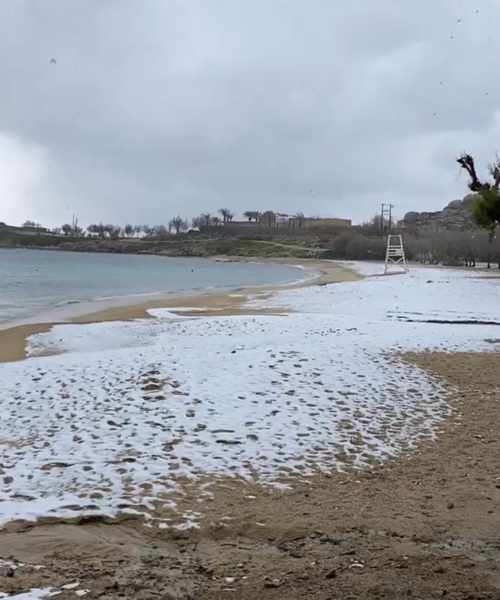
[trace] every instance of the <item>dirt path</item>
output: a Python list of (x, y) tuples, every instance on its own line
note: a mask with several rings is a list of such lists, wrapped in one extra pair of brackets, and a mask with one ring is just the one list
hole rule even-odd
[[(0, 535), (0, 557), (26, 562), (25, 566), (14, 569), (0, 566), (0, 591), (19, 592), (35, 587), (58, 587), (76, 580), (88, 591), (87, 598), (237, 599), (346, 599), (403, 598), (500, 599), (500, 401), (499, 353), (486, 354), (428, 354), (409, 357), (412, 361), (446, 379), (453, 388), (454, 415), (444, 424), (439, 439), (402, 458), (368, 472), (322, 476), (296, 483), (292, 491), (267, 490), (233, 479), (219, 481), (200, 530), (184, 531), (149, 529), (136, 520), (122, 523), (50, 524), (27, 528), (10, 527)], [(57, 596), (61, 599), (78, 597), (70, 589)], [(197, 498), (186, 498), (186, 507), (196, 505)]]
[(310, 253), (310, 255), (316, 257), (323, 252), (326, 252), (326, 249), (305, 246), (297, 244), (288, 244), (279, 242), (263, 240), (255, 240), (259, 245), (266, 246), (289, 249), (292, 250), (299, 250)]

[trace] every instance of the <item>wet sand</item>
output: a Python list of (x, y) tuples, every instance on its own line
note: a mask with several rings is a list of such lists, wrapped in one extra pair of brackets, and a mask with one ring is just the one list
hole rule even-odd
[(5, 362), (23, 360), (26, 356), (26, 341), (28, 337), (32, 335), (49, 331), (54, 324), (47, 323), (45, 324), (37, 324), (21, 325), (0, 331), (0, 363)]
[(359, 280), (361, 276), (342, 264), (314, 259), (281, 260), (273, 259), (272, 261), (260, 260), (258, 262), (270, 262), (289, 265), (300, 265), (311, 277), (295, 284), (243, 288), (223, 292), (208, 292), (183, 296), (171, 295), (131, 305), (108, 307), (101, 310), (59, 321), (18, 325), (7, 329), (0, 330), (0, 362), (11, 362), (26, 359), (26, 340), (32, 335), (49, 331), (53, 326), (62, 323), (88, 323), (118, 321), (126, 321), (145, 318), (152, 318), (148, 311), (152, 309), (177, 307), (192, 308), (194, 312), (182, 311), (182, 315), (213, 316), (222, 316), (242, 314), (280, 314), (279, 311), (265, 310), (254, 310), (243, 307), (248, 300), (256, 296), (262, 297), (269, 296), (284, 288), (311, 286)]

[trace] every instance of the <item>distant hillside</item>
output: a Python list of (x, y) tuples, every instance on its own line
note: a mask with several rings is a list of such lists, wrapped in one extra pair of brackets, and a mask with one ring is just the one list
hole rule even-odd
[(205, 257), (222, 255), (227, 256), (263, 257), (316, 258), (321, 257), (326, 251), (319, 248), (300, 244), (296, 242), (285, 243), (278, 241), (266, 240), (229, 238), (223, 239), (207, 239), (201, 236), (180, 236), (169, 240), (123, 239), (112, 240), (106, 239), (73, 238), (68, 236), (54, 236), (41, 234), (30, 236), (0, 229), (0, 247), (10, 247), (41, 249), (54, 249), (70, 251), (146, 254), (154, 254), (177, 257), (188, 256)]
[(455, 200), (449, 203), (443, 210), (434, 212), (408, 212), (399, 224), (401, 227), (414, 230), (431, 230), (464, 231), (478, 227), (474, 223), (472, 216), (472, 210), (477, 197), (477, 194), (469, 194), (461, 200)]

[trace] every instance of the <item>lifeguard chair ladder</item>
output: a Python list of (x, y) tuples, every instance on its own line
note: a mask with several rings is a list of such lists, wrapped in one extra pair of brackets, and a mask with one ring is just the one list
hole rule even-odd
[(387, 244), (384, 274), (388, 274), (392, 267), (400, 267), (405, 273), (409, 270), (405, 255), (402, 237), (401, 235), (388, 235)]

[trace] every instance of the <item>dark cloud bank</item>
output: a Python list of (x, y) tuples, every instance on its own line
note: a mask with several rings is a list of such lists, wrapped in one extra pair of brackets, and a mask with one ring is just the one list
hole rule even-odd
[(55, 225), (77, 213), (84, 224), (94, 221), (161, 223), (178, 213), (186, 217), (228, 206), (238, 214), (247, 209), (268, 209), (364, 219), (376, 212), (381, 201), (395, 203), (398, 215), (410, 210), (434, 210), (465, 193), (466, 185), (453, 160), (464, 149), (479, 155), (484, 166), (500, 148), (499, 77), (500, 38), (496, 30), (500, 15), (500, 3), (494, 0), (478, 2), (431, 0), (414, 3), (397, 1), (255, 0), (84, 0), (20, 1), (0, 3), (0, 219), (15, 222), (31, 218)]

